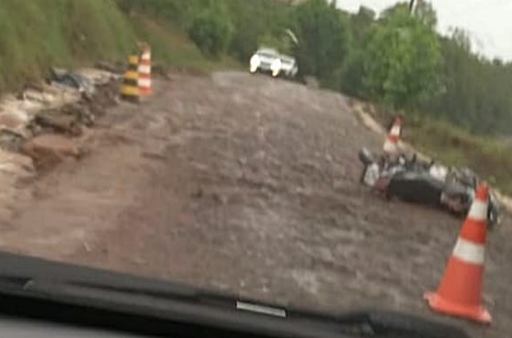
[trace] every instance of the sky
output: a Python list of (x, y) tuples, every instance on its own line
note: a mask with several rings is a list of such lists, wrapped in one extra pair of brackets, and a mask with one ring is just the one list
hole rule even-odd
[[(438, 19), (438, 31), (442, 34), (446, 34), (450, 26), (464, 28), (470, 35), (474, 51), (489, 58), (497, 57), (507, 61), (512, 61), (512, 0), (429, 0), (433, 5), (437, 13)], [(361, 5), (374, 9), (377, 13), (400, 1), (394, 0), (336, 0), (338, 7), (356, 13)], [(399, 2), (408, 2), (408, 0), (403, 0)]]

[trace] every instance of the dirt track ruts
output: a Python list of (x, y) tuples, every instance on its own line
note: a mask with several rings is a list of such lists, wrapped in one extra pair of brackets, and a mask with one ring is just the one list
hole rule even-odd
[(356, 153), (363, 144), (380, 151), (382, 140), (361, 125), (350, 110), (347, 99), (338, 94), (310, 89), (295, 83), (234, 72), (216, 74), (210, 78), (174, 74), (169, 82), (156, 81), (156, 97), (138, 106), (124, 104), (112, 110), (100, 121), (102, 125), (87, 134), (90, 154), (78, 162), (66, 162), (44, 175), (19, 187), (27, 198), (18, 203), (12, 219), (3, 221), (1, 247), (8, 250), (99, 267), (170, 279), (208, 288), (214, 288), (268, 301), (337, 312), (370, 307), (385, 308), (414, 313), (465, 327), (475, 337), (507, 337), (512, 330), (512, 296), (510, 292), (512, 251), (510, 218), (506, 218), (503, 226), (489, 234), (485, 278), (485, 300), (495, 321), (490, 328), (431, 314), (422, 298), (422, 292), (436, 288), (457, 236), (461, 221), (438, 211), (394, 201), (384, 201), (365, 190), (358, 182), (360, 168)]

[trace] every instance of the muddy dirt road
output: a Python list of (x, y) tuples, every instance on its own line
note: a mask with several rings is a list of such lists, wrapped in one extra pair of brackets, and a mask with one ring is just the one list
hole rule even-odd
[(242, 73), (219, 73), (210, 78), (176, 75), (168, 82), (156, 82), (156, 97), (138, 107), (124, 104), (110, 111), (97, 128), (87, 134), (89, 154), (79, 161), (68, 161), (40, 177), (19, 183), (19, 202), (11, 209), (9, 218), (2, 220), (0, 246), (6, 250), (115, 270), (169, 279), (284, 304), (338, 312), (367, 307), (385, 308), (415, 313), (464, 326), (476, 337), (507, 337), (512, 330), (512, 295), (511, 291), (512, 229), (509, 218), (489, 236), (484, 299), (494, 318), (493, 326), (488, 328), (431, 314), (422, 298), (422, 292), (436, 288), (457, 236), (461, 221), (437, 211), (393, 201), (387, 202), (373, 196), (358, 184), (360, 166), (357, 157), (358, 148), (364, 144), (379, 150), (383, 141), (359, 124), (342, 95), (309, 89), (300, 85)]

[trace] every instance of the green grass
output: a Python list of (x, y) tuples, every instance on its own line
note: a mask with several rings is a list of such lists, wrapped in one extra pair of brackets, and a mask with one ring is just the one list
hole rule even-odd
[(495, 139), (491, 138), (477, 137), (464, 130), (444, 122), (435, 122), (423, 119), (411, 119), (404, 128), (408, 131), (404, 135), (405, 140), (411, 143), (419, 150), (434, 158), (438, 159), (447, 165), (464, 166), (471, 168), (476, 172), (505, 193), (512, 194), (512, 150), (512, 146), (501, 143)]
[(190, 41), (185, 34), (179, 28), (167, 21), (159, 19), (148, 18), (145, 14), (134, 13), (130, 19), (139, 39), (148, 42), (152, 47), (152, 52), (156, 61), (166, 65), (170, 65), (177, 68), (194, 70), (209, 73), (213, 71), (227, 69), (239, 68), (240, 66), (235, 60), (227, 56), (224, 56), (217, 60), (207, 59), (200, 51), (195, 44)]
[(98, 0), (77, 1), (73, 0), (32, 0), (28, 1), (10, 0), (0, 0), (0, 90), (15, 89), (28, 80), (38, 79), (45, 75), (49, 66), (72, 66), (86, 63), (99, 59), (113, 60), (121, 57), (134, 47), (134, 34), (123, 14), (112, 1)]

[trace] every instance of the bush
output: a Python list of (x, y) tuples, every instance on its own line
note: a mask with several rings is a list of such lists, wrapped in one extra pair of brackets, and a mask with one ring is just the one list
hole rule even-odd
[(233, 31), (233, 27), (226, 15), (219, 15), (219, 13), (212, 10), (206, 10), (201, 12), (194, 17), (188, 31), (188, 33), (191, 39), (199, 48), (204, 55), (216, 58), (226, 51), (232, 36)]

